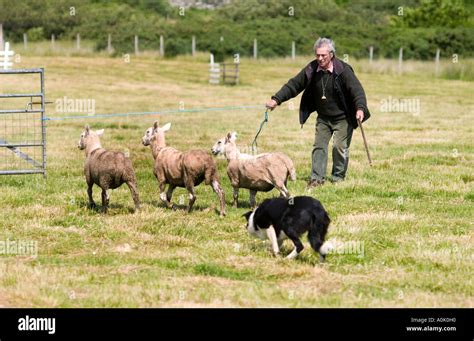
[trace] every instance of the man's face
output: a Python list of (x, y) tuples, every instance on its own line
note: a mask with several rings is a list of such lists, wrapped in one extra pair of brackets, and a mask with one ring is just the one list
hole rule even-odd
[(330, 53), (328, 47), (323, 45), (323, 46), (316, 49), (316, 58), (320, 67), (324, 69), (328, 68), (331, 61), (332, 53)]

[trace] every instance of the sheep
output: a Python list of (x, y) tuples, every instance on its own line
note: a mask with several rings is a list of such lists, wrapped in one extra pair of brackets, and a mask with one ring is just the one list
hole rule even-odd
[(123, 153), (119, 152), (108, 151), (102, 148), (99, 137), (103, 135), (104, 129), (96, 131), (91, 130), (89, 126), (86, 126), (80, 137), (78, 148), (85, 151), (86, 157), (84, 171), (88, 187), (89, 207), (94, 209), (96, 206), (92, 196), (92, 188), (94, 183), (102, 189), (102, 204), (103, 212), (107, 214), (109, 201), (109, 189), (114, 189), (119, 187), (125, 182), (129, 188), (135, 205), (135, 209), (139, 210), (140, 206), (140, 202), (138, 193), (135, 173), (131, 161)]
[[(172, 208), (171, 199), (173, 191), (177, 187), (183, 187), (187, 189), (189, 193), (189, 201), (186, 212), (190, 212), (196, 199), (196, 196), (194, 187), (204, 181), (206, 185), (210, 185), (219, 198), (220, 204), (220, 217), (225, 216), (225, 203), (224, 192), (221, 187), (217, 171), (217, 166), (214, 160), (209, 154), (202, 150), (193, 150), (185, 152), (181, 152), (171, 147), (166, 147), (165, 136), (165, 132), (170, 129), (172, 123), (168, 123), (161, 127), (156, 120), (153, 126), (147, 129), (142, 139), (142, 144), (151, 148), (153, 157), (155, 161), (153, 172), (159, 184), (160, 196), (161, 200), (170, 208)], [(169, 184), (167, 192), (165, 192), (165, 185)]]
[(228, 133), (225, 137), (217, 141), (211, 149), (213, 155), (224, 154), (228, 162), (227, 173), (233, 188), (233, 206), (238, 206), (238, 198), (239, 188), (244, 188), (249, 189), (250, 195), (250, 206), (255, 207), (256, 203), (255, 196), (258, 191), (267, 192), (271, 190), (275, 187), (280, 191), (280, 195), (284, 197), (289, 197), (290, 195), (286, 187), (288, 177), (295, 182), (296, 178), (296, 172), (292, 160), (286, 155), (280, 152), (270, 153), (265, 153), (257, 155), (252, 155), (240, 153), (235, 143), (237, 132)]

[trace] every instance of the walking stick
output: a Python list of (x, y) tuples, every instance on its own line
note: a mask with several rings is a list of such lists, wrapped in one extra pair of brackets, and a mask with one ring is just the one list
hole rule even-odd
[(358, 125), (360, 128), (362, 135), (368, 159), (369, 165), (372, 166), (372, 162), (369, 151), (367, 142), (363, 128), (362, 123), (359, 119), (357, 119)]

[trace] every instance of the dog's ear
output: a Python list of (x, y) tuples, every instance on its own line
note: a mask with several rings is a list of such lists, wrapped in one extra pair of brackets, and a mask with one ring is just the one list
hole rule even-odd
[(246, 218), (247, 222), (248, 221), (250, 216), (253, 212), (254, 211), (249, 211), (245, 213), (242, 215), (242, 216)]

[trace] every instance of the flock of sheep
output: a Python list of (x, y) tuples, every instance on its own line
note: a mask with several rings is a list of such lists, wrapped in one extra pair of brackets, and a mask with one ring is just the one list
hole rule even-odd
[[(186, 210), (190, 212), (196, 199), (195, 187), (204, 181), (205, 185), (210, 185), (218, 197), (220, 204), (220, 216), (225, 216), (225, 205), (224, 192), (220, 184), (215, 160), (205, 150), (193, 150), (182, 152), (166, 145), (165, 134), (171, 127), (170, 122), (160, 127), (158, 122), (154, 122), (153, 126), (147, 129), (142, 139), (143, 145), (150, 146), (154, 160), (153, 172), (158, 181), (161, 199), (168, 207), (172, 209), (171, 198), (175, 187), (185, 187), (189, 193), (189, 202)], [(233, 205), (237, 207), (239, 189), (244, 188), (250, 190), (250, 205), (254, 208), (256, 204), (255, 197), (258, 191), (267, 192), (276, 187), (283, 197), (290, 197), (286, 185), (288, 178), (295, 181), (296, 173), (292, 160), (286, 155), (282, 153), (267, 153), (256, 155), (252, 155), (240, 153), (235, 143), (236, 132), (227, 135), (215, 143), (211, 150), (214, 155), (223, 154), (228, 162), (227, 172), (233, 189)], [(109, 190), (117, 188), (125, 182), (130, 189), (136, 210), (140, 205), (135, 173), (130, 159), (120, 152), (108, 151), (101, 146), (100, 140), (103, 130), (93, 131), (87, 126), (81, 135), (78, 148), (85, 151), (86, 157), (84, 171), (88, 188), (89, 205), (92, 209), (95, 205), (92, 195), (92, 188), (94, 183), (102, 189), (102, 203), (103, 211), (107, 212), (109, 200)], [(168, 190), (164, 189), (168, 183)]]

